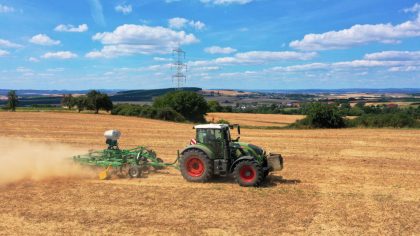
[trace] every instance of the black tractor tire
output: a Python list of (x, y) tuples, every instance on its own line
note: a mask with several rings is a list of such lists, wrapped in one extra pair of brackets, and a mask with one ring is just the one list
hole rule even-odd
[[(152, 167), (156, 170), (160, 170), (166, 168), (163, 166), (154, 166)], [(164, 163), (163, 159), (159, 158), (156, 158), (157, 162), (163, 164)]]
[(239, 163), (235, 166), (234, 172), (234, 176), (235, 180), (240, 186), (249, 187), (257, 187), (261, 183), (264, 174), (261, 166), (258, 162), (254, 161), (246, 160)]
[(199, 182), (204, 183), (212, 178), (214, 169), (213, 165), (213, 161), (203, 152), (196, 149), (192, 149), (185, 152), (180, 159), (179, 164), (181, 173), (185, 179), (189, 182)]
[(270, 171), (269, 170), (265, 170), (263, 174), (263, 178), (266, 178), (269, 174)]
[(138, 166), (131, 166), (128, 171), (129, 174), (131, 178), (140, 178), (141, 174), (141, 172), (142, 172), (140, 167)]

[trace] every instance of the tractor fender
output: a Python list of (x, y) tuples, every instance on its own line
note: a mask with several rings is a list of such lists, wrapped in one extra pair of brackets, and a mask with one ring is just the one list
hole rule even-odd
[(234, 169), (238, 163), (245, 160), (249, 160), (251, 161), (255, 160), (255, 158), (251, 156), (244, 156), (238, 159), (233, 162), (230, 168), (229, 173), (232, 173)]
[(203, 151), (210, 159), (213, 159), (214, 154), (213, 154), (208, 150), (203, 147), (196, 145), (191, 145), (183, 149), (180, 153), (182, 155), (187, 151), (189, 150), (196, 149)]

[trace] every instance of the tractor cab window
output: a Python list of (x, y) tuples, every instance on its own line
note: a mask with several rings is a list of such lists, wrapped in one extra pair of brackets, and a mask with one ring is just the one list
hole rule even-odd
[(231, 137), (229, 129), (227, 129), (226, 133), (228, 142), (231, 142)]
[(221, 129), (197, 129), (197, 135), (196, 137), (198, 142), (202, 143), (209, 147), (215, 152), (216, 156), (221, 157), (223, 156), (223, 134)]

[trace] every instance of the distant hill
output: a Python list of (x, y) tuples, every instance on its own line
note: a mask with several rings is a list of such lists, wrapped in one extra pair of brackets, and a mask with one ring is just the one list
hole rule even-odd
[[(162, 96), (167, 93), (173, 91), (175, 91), (175, 88), (167, 88), (163, 89), (141, 90), (135, 90), (121, 91), (112, 96), (110, 96), (110, 98), (113, 102), (118, 101), (149, 101), (153, 99), (151, 98), (158, 96)], [(202, 90), (201, 88), (193, 87), (184, 87), (182, 91), (186, 91), (191, 92), (189, 91), (197, 92)]]
[[(86, 94), (92, 90), (16, 90), (19, 97), (20, 107), (27, 106), (34, 104), (43, 104), (60, 105), (61, 100), (62, 98), (58, 96), (54, 96), (52, 95), (70, 94)], [(162, 96), (168, 92), (175, 91), (175, 88), (167, 88), (163, 89), (141, 90), (129, 90), (125, 91), (117, 90), (111, 90), (99, 89), (103, 93), (108, 93), (110, 98), (113, 102), (130, 101), (151, 101), (153, 97)], [(185, 87), (182, 91), (192, 91), (197, 92), (202, 90), (201, 88), (191, 87)], [(11, 90), (0, 89), (0, 95), (5, 95)], [(6, 100), (0, 100), (0, 105), (5, 105), (9, 102)]]

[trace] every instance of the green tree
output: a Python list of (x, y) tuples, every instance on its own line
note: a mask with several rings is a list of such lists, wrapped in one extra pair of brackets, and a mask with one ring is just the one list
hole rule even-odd
[(355, 107), (357, 107), (361, 109), (364, 107), (366, 103), (364, 102), (360, 102), (356, 103)]
[(90, 91), (90, 92), (86, 94), (87, 97), (89, 102), (87, 108), (87, 109), (92, 110), (94, 110), (97, 115), (99, 111), (99, 109), (103, 109), (107, 111), (108, 112), (113, 109), (113, 104), (111, 100), (108, 95), (99, 91), (93, 90)]
[(340, 109), (347, 109), (345, 108), (350, 109), (351, 109), (351, 107), (350, 103), (346, 102), (344, 103), (342, 103)]
[(338, 109), (333, 105), (335, 104), (325, 104), (317, 102), (318, 103), (312, 103), (309, 108), (307, 114), (307, 118), (309, 122), (310, 127), (319, 128), (342, 128), (345, 126), (343, 118), (337, 114)]
[(62, 97), (61, 103), (63, 106), (67, 106), (71, 111), (71, 109), (74, 105), (75, 101), (75, 99), (71, 93), (67, 94), (69, 95), (63, 94)]
[(87, 109), (89, 106), (89, 99), (87, 97), (83, 96), (80, 96), (75, 99), (74, 100), (74, 105), (76, 105), (77, 109), (77, 110), (79, 113), (85, 109)]
[(8, 104), (5, 106), (11, 109), (13, 111), (15, 111), (17, 106), (21, 103), (19, 102), (18, 98), (18, 95), (16, 93), (17, 90), (13, 90), (9, 92), (8, 92), (7, 96), (8, 100)]
[(207, 104), (209, 108), (209, 112), (221, 112), (223, 111), (223, 107), (220, 105), (218, 101), (212, 100), (213, 101), (208, 101)]
[(206, 101), (203, 96), (195, 92), (171, 91), (173, 92), (166, 93), (163, 97), (159, 97), (154, 100), (153, 107), (156, 108), (169, 107), (179, 113), (183, 116), (188, 120), (194, 122), (206, 122), (204, 117), (209, 109)]

